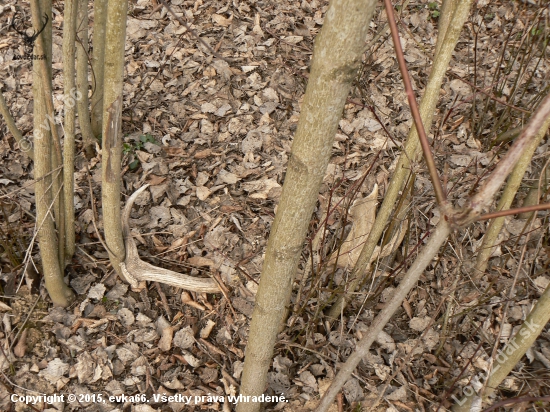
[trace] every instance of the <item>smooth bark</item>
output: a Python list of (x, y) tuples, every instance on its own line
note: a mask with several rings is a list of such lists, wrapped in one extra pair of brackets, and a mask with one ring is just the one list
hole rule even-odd
[(75, 237), (74, 178), (75, 142), (76, 97), (75, 78), (75, 50), (76, 28), (77, 4), (78, 0), (65, 0), (64, 9), (63, 44), (63, 64), (64, 86), (64, 134), (63, 157), (63, 182), (65, 234), (65, 256), (65, 260), (70, 261), (75, 252)]
[(26, 154), (30, 159), (34, 159), (33, 149), (31, 144), (24, 138), (21, 132), (17, 127), (13, 117), (10, 112), (4, 97), (0, 91), (0, 113), (4, 119), (7, 125), (8, 129), (12, 134), (16, 140), (17, 143), (22, 152)]
[[(267, 380), (267, 373), (271, 359), (279, 325), (289, 301), (293, 277), (297, 268), (309, 223), (332, 150), (332, 145), (349, 91), (361, 63), (362, 53), (370, 21), (376, 5), (375, 0), (336, 0), (331, 2), (327, 11), (322, 29), (315, 42), (315, 50), (308, 84), (302, 106), (299, 123), (293, 144), (280, 202), (271, 230), (251, 324), (241, 385), (241, 394), (245, 396), (260, 395), (264, 392)], [(237, 405), (237, 412), (259, 411), (260, 403), (242, 402)]]
[[(343, 296), (339, 298), (329, 311), (328, 316), (334, 319), (339, 317), (346, 305), (348, 300), (352, 294), (363, 281), (373, 253), (382, 235), (402, 189), (403, 185), (411, 170), (411, 160), (417, 159), (420, 152), (420, 145), (416, 129), (413, 125), (404, 147), (404, 152), (400, 156), (395, 171), (385, 192), (383, 202), (378, 212), (376, 220), (350, 277), (352, 281), (348, 284)], [(467, 19), (472, 0), (461, 0), (454, 11), (451, 21), (445, 33), (445, 38), (435, 59), (419, 109), (425, 129), (430, 130), (443, 79), (464, 24)]]
[[(65, 248), (59, 247), (52, 210), (54, 198), (62, 197), (60, 191), (56, 191), (53, 182), (59, 174), (58, 169), (52, 173), (52, 154), (54, 145), (52, 141), (52, 131), (56, 135), (56, 126), (53, 120), (53, 103), (51, 99), (51, 60), (52, 56), (51, 41), (51, 29), (45, 30), (35, 43), (35, 54), (45, 55), (45, 60), (33, 60), (34, 135), (35, 155), (34, 167), (36, 207), (36, 217), (38, 229), (38, 235), (43, 274), (47, 291), (54, 304), (60, 306), (68, 306), (74, 298), (74, 294), (64, 282), (63, 275), (63, 260), (60, 259), (59, 250)], [(51, 21), (51, 1), (44, 1), (41, 8), (37, 0), (33, 0), (31, 7), (34, 27), (40, 27), (45, 12)], [(49, 128), (42, 127), (49, 124)]]
[(120, 265), (125, 259), (125, 250), (122, 230), (120, 197), (121, 193), (121, 160), (122, 150), (121, 127), (122, 102), (124, 67), (124, 55), (126, 31), (127, 0), (113, 0), (108, 3), (105, 57), (104, 106), (102, 133), (102, 199), (104, 231), (110, 259), (114, 269), (123, 277)]
[(76, 54), (77, 65), (76, 72), (76, 85), (79, 97), (77, 104), (79, 125), (82, 134), (83, 148), (88, 158), (91, 158), (94, 154), (94, 144), (96, 140), (91, 126), (88, 91), (89, 86), (88, 77), (88, 60), (89, 52), (88, 29), (88, 16), (87, 1), (83, 0), (78, 0), (77, 32), (79, 40), (77, 45)]
[(92, 59), (93, 87), (91, 115), (91, 125), (94, 136), (98, 139), (101, 135), (102, 131), (104, 107), (103, 108), (104, 90), (104, 86), (106, 38), (106, 32), (108, 0), (94, 0), (94, 15), (93, 38), (92, 42), (93, 48)]

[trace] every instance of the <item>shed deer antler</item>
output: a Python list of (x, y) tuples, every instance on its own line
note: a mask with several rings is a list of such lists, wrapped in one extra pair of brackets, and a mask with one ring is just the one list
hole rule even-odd
[(125, 241), (126, 254), (125, 261), (121, 264), (121, 268), (126, 281), (133, 287), (137, 287), (139, 281), (151, 281), (163, 283), (173, 286), (179, 287), (190, 291), (212, 293), (222, 292), (215, 280), (204, 278), (197, 278), (182, 274), (166, 269), (157, 267), (141, 260), (134, 240), (131, 235), (129, 225), (129, 218), (132, 207), (136, 199), (149, 185), (147, 184), (140, 188), (129, 197), (122, 214), (122, 224), (123, 234)]

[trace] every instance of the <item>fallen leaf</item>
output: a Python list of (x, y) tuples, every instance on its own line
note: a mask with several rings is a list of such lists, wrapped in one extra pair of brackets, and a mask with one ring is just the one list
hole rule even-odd
[(194, 158), (197, 159), (201, 159), (209, 157), (212, 153), (212, 149), (209, 148), (195, 153)]
[(206, 266), (210, 267), (214, 266), (214, 262), (210, 259), (200, 256), (193, 256), (187, 260), (190, 265), (201, 267)]
[(2, 302), (0, 302), (0, 311), (11, 311), (12, 309), (11, 307), (6, 304)]
[(198, 186), (196, 189), (196, 194), (198, 199), (202, 201), (203, 201), (209, 197), (211, 193), (211, 192), (207, 187), (203, 186)]
[(13, 351), (15, 355), (15, 356), (20, 357), (20, 358), (24, 356), (26, 351), (26, 339), (28, 331), (29, 330), (25, 328), (21, 334), (18, 342)]
[(159, 176), (152, 174), (150, 176), (149, 174), (149, 179), (147, 181), (148, 184), (152, 186), (155, 186), (160, 184), (166, 180), (166, 177)]
[[(356, 200), (350, 210), (349, 214), (349, 218), (353, 224), (350, 232), (341, 247), (338, 255), (338, 250), (334, 252), (328, 260), (333, 262), (338, 257), (337, 266), (343, 268), (353, 268), (355, 265), (361, 253), (363, 247), (369, 235), (376, 217), (376, 210), (378, 191), (378, 185), (375, 185), (371, 193), (367, 196), (361, 199)], [(405, 230), (400, 230), (385, 246), (380, 255), (380, 247), (377, 245), (370, 259), (371, 263), (379, 257), (387, 257), (397, 245), (401, 243), (405, 234)], [(407, 227), (404, 223), (401, 227)]]
[(228, 18), (226, 18), (222, 16), (217, 14), (213, 14), (212, 17), (212, 21), (217, 24), (223, 27), (226, 27), (230, 26), (233, 20), (233, 15), (232, 15)]

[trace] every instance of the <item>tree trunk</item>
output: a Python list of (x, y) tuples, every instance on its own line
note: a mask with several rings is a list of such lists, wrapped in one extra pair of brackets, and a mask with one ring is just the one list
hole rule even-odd
[[(248, 396), (261, 395), (265, 390), (268, 370), (280, 322), (289, 302), (293, 277), (297, 267), (310, 220), (331, 153), (333, 141), (349, 90), (359, 68), (370, 21), (376, 5), (375, 0), (334, 0), (329, 5), (322, 29), (315, 42), (315, 51), (306, 92), (287, 170), (281, 198), (268, 242), (260, 283), (250, 328), (241, 387), (241, 395)], [(242, 402), (237, 405), (237, 412), (259, 411), (260, 403)]]
[(33, 148), (29, 141), (25, 138), (23, 136), (21, 132), (17, 127), (14, 119), (10, 112), (4, 97), (0, 90), (0, 113), (4, 119), (9, 130), (15, 138), (18, 145), (22, 152), (26, 154), (31, 160), (34, 160)]
[(75, 222), (74, 211), (74, 171), (75, 149), (75, 132), (76, 100), (73, 96), (75, 95), (75, 53), (76, 23), (78, 0), (65, 0), (64, 9), (63, 44), (63, 64), (64, 86), (64, 110), (65, 131), (63, 151), (63, 179), (64, 213), (65, 229), (65, 260), (70, 261), (75, 252), (75, 233), (74, 226)]
[(113, 0), (108, 3), (105, 57), (105, 73), (103, 105), (104, 109), (102, 131), (102, 199), (104, 231), (111, 263), (119, 275), (124, 278), (120, 265), (125, 259), (125, 250), (122, 232), (120, 197), (121, 191), (121, 156), (122, 152), (121, 123), (124, 64), (124, 55), (126, 31), (127, 0)]
[(89, 85), (88, 78), (89, 43), (88, 38), (88, 16), (87, 1), (83, 0), (78, 0), (78, 11), (77, 24), (79, 40), (79, 44), (77, 44), (76, 58), (77, 62), (76, 74), (77, 92), (79, 97), (77, 103), (79, 124), (82, 135), (83, 144), (83, 148), (88, 158), (94, 157), (94, 144), (96, 140), (91, 125), (88, 92)]
[[(366, 241), (350, 277), (352, 281), (347, 286), (346, 294), (337, 300), (327, 315), (335, 320), (340, 315), (345, 307), (350, 296), (362, 282), (364, 278), (373, 253), (383, 233), (387, 223), (394, 209), (394, 205), (400, 193), (404, 183), (410, 172), (412, 159), (417, 159), (420, 153), (420, 145), (416, 129), (413, 125), (404, 146), (404, 152), (400, 156), (395, 171), (385, 192), (383, 202), (378, 212), (376, 220)], [(439, 52), (435, 57), (434, 62), (419, 109), (425, 130), (429, 132), (445, 74), (464, 23), (467, 19), (472, 0), (460, 0), (453, 10), (449, 3), (446, 13), (452, 13), (449, 25), (438, 36), (437, 44)]]
[(92, 68), (93, 78), (93, 87), (91, 117), (91, 125), (93, 133), (96, 138), (100, 138), (102, 131), (103, 120), (104, 78), (105, 48), (107, 15), (107, 0), (94, 0), (94, 10), (93, 43)]
[[(53, 116), (53, 102), (51, 106), (51, 85), (47, 83), (51, 77), (51, 60), (52, 56), (51, 41), (51, 26), (44, 31), (35, 43), (35, 54), (45, 55), (45, 60), (33, 60), (34, 135), (35, 155), (34, 175), (36, 182), (35, 188), (36, 208), (36, 221), (45, 286), (54, 304), (60, 306), (67, 306), (72, 302), (74, 295), (70, 288), (64, 283), (63, 274), (63, 263), (60, 259), (59, 253), (60, 247), (57, 239), (52, 210), (54, 197), (63, 195), (57, 191), (52, 194), (53, 180), (57, 179), (55, 172), (60, 173), (52, 170), (53, 144), (50, 130), (54, 130), (55, 126), (53, 119), (48, 119), (46, 115)], [(44, 1), (41, 8), (38, 1), (34, 0), (31, 4), (34, 25), (35, 29), (39, 26), (45, 12), (51, 22), (51, 0)]]

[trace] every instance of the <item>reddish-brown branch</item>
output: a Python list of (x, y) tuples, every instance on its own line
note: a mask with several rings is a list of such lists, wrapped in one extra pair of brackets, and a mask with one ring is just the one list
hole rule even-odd
[(393, 6), (390, 0), (384, 0), (385, 7), (394, 45), (399, 66), (403, 79), (408, 100), (423, 153), (434, 188), (435, 193), (438, 204), (441, 205), (445, 202), (446, 198), (437, 170), (434, 159), (426, 134), (425, 130), (418, 107), (408, 72), (401, 44), (393, 10)]
[(476, 219), (488, 205), (506, 179), (510, 172), (519, 160), (527, 147), (535, 136), (539, 131), (546, 120), (550, 115), (550, 94), (545, 97), (528, 123), (505, 156), (500, 161), (493, 172), (487, 179), (480, 190), (471, 200), (464, 210), (463, 216), (458, 216), (457, 223), (463, 224)]
[(525, 213), (550, 209), (550, 203), (544, 203), (546, 204), (541, 204), (517, 208), (494, 212), (483, 215), (476, 219), (477, 221), (484, 220), (501, 217), (511, 215)]

